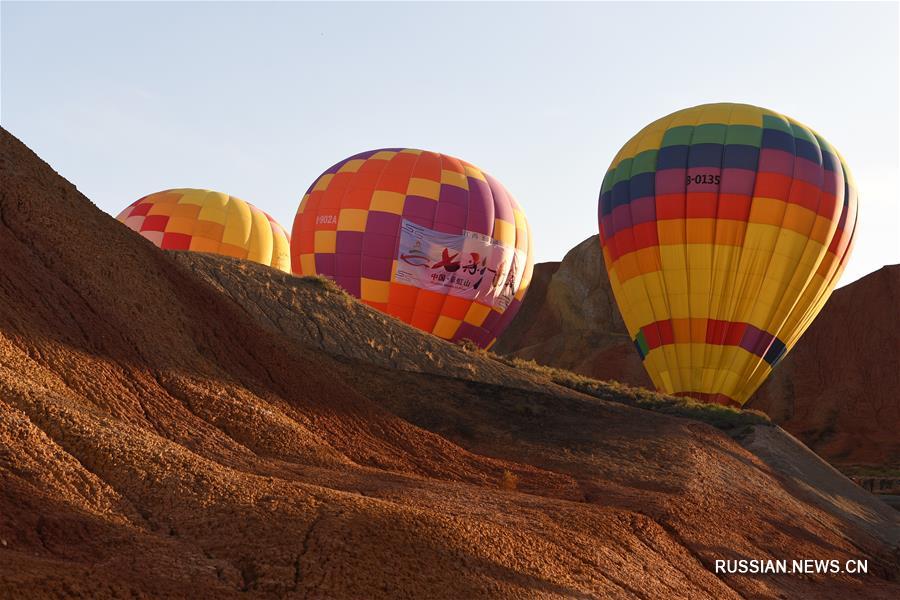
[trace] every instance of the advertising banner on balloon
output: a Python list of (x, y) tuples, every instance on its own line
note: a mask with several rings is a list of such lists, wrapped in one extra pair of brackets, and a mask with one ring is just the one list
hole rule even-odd
[(425, 289), (477, 301), (489, 306), (505, 309), (512, 300), (522, 278), (525, 261), (525, 254), (482, 234), (466, 231), (461, 234), (449, 234), (440, 232), (403, 220), (401, 227), (397, 270), (393, 281)]

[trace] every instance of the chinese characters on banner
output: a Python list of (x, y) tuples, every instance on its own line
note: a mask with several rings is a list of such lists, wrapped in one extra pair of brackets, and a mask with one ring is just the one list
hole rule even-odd
[(461, 234), (446, 234), (403, 220), (401, 227), (398, 256), (398, 264), (394, 281), (420, 288), (469, 299), (502, 310), (507, 308), (520, 284), (525, 262), (525, 254), (509, 246), (505, 246), (486, 235), (465, 231)]

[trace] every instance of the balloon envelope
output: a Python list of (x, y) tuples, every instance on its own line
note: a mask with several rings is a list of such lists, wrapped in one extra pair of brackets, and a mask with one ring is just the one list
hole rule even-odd
[(471, 164), (443, 154), (413, 149), (382, 149), (357, 154), (330, 167), (310, 187), (301, 202), (293, 224), (291, 250), (293, 270), (296, 274), (328, 276), (357, 298), (420, 329), (449, 340), (469, 340), (488, 348), (517, 311), (530, 281), (533, 264), (529, 228), (522, 209), (500, 182)]
[(116, 218), (162, 249), (187, 250), (217, 254), (249, 260), (290, 273), (289, 239), (284, 229), (266, 213), (238, 198), (217, 192), (199, 189), (173, 189), (155, 193), (139, 199), (119, 214)]
[(778, 362), (790, 350), (829, 297), (847, 261), (856, 221), (857, 197), (851, 175), (840, 155), (820, 135), (794, 120), (770, 110), (742, 104), (710, 104), (678, 111), (646, 126), (620, 150), (603, 179), (599, 203), (600, 242), (613, 291), (631, 337), (655, 386), (661, 391), (724, 404), (744, 404)]

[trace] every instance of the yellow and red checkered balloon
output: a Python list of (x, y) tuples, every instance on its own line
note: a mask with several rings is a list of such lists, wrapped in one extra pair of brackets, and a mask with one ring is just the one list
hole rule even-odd
[(488, 348), (517, 312), (530, 282), (533, 266), (529, 226), (519, 205), (501, 183), (472, 164), (447, 155), (415, 149), (394, 148), (364, 152), (335, 164), (316, 179), (302, 199), (293, 224), (291, 250), (293, 270), (296, 274), (328, 276), (362, 301), (420, 329), (449, 340), (469, 340)]
[(200, 189), (173, 189), (155, 193), (137, 200), (118, 215), (117, 219), (162, 249), (173, 250), (185, 250), (218, 254), (257, 262), (290, 273), (290, 240), (285, 230), (266, 213), (239, 198), (218, 192)]
[(711, 402), (743, 405), (799, 338), (828, 299), (846, 265), (856, 224), (857, 194), (849, 169), (837, 151), (814, 131), (788, 117), (763, 108), (741, 104), (708, 104), (675, 112), (645, 127), (621, 149), (604, 176), (599, 203), (600, 240), (611, 286), (629, 332), (651, 378), (658, 390)]

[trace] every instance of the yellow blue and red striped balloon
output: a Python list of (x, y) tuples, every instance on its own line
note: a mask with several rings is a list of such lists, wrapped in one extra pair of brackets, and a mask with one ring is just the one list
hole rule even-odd
[(656, 388), (665, 392), (724, 404), (743, 405), (800, 337), (831, 294), (847, 262), (857, 218), (857, 191), (847, 166), (836, 150), (817, 133), (785, 115), (755, 106), (725, 103), (704, 105), (678, 111), (648, 125), (623, 146), (603, 179), (599, 203), (600, 242), (611, 286), (629, 332)]
[(263, 211), (240, 199), (223, 193), (201, 189), (172, 189), (159, 192), (140, 198), (120, 213), (116, 218), (162, 249), (173, 250), (185, 250), (218, 254), (257, 262), (287, 272), (291, 271), (289, 237), (281, 225)]

